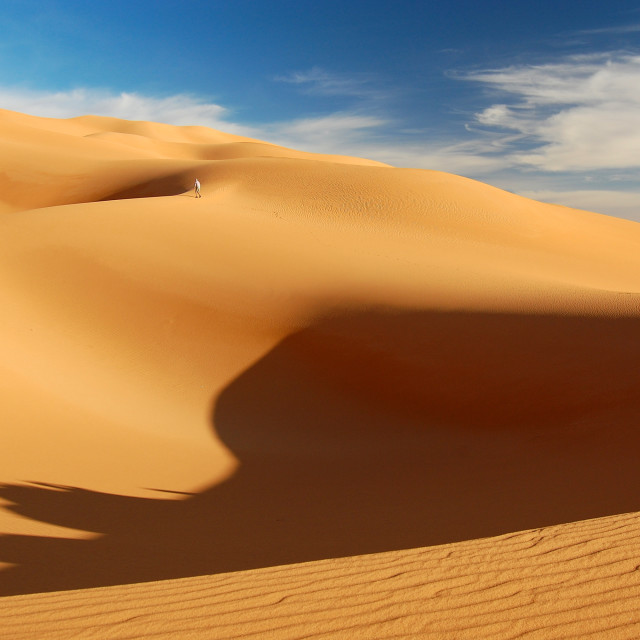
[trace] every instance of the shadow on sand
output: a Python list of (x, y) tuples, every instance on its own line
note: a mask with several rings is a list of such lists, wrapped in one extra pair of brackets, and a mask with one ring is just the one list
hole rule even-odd
[(102, 534), (94, 540), (77, 540), (11, 535), (0, 537), (0, 560), (16, 565), (0, 574), (0, 595), (91, 587), (191, 576), (444, 543), (640, 509), (640, 466), (637, 462), (640, 397), (640, 324), (637, 319), (501, 315), (497, 314), (373, 312), (327, 320), (289, 337), (227, 387), (215, 400), (211, 417), (218, 435), (242, 462), (237, 474), (226, 482), (180, 500), (144, 499), (41, 484), (3, 486), (0, 496), (13, 504), (6, 508), (33, 519)]
[(182, 195), (190, 189), (193, 190), (193, 186), (190, 171), (174, 171), (158, 177), (135, 182), (130, 185), (101, 197), (98, 201), (104, 201), (171, 196)]

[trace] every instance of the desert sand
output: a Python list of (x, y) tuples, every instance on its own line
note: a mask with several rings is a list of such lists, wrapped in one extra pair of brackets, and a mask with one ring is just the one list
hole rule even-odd
[[(0, 413), (0, 624), (4, 638), (41, 637), (373, 637), (498, 638), (637, 637), (639, 487), (640, 224), (534, 201), (461, 177), (435, 171), (400, 169), (363, 159), (305, 153), (212, 130), (89, 116), (60, 121), (0, 110)], [(203, 199), (193, 197), (195, 177), (201, 180)]]
[(638, 516), (631, 514), (550, 527), (468, 542), (230, 573), (147, 583), (11, 597), (0, 600), (0, 621), (7, 637), (28, 640), (39, 637), (61, 639), (84, 637), (131, 639), (190, 637), (197, 640), (211, 638), (365, 638), (369, 639), (412, 638), (474, 640), (488, 638), (550, 640), (570, 638), (610, 638), (634, 640), (640, 632), (637, 542), (640, 531)]

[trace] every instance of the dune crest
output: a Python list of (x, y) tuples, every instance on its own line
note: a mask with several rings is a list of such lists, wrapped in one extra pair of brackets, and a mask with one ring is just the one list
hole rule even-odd
[[(212, 574), (204, 581), (303, 579), (322, 560), (348, 568), (350, 561), (332, 559), (371, 554), (362, 564), (364, 580), (376, 591), (377, 567), (413, 563), (413, 550), (433, 545), (492, 561), (483, 538), (502, 535), (498, 562), (521, 566), (508, 535), (525, 530), (563, 526), (558, 549), (570, 549), (574, 535), (603, 526), (614, 541), (640, 510), (636, 489), (640, 385), (635, 371), (640, 356), (640, 224), (558, 206), (541, 204), (472, 180), (436, 171), (404, 170), (357, 158), (312, 154), (202, 128), (86, 116), (63, 121), (0, 111), (0, 594), (9, 609), (46, 601), (18, 599), (28, 594), (154, 582), (188, 598), (192, 576)], [(437, 548), (414, 552), (426, 563), (409, 570), (407, 580), (427, 575)], [(509, 638), (509, 622), (521, 613), (501, 613), (501, 627), (485, 627)], [(344, 619), (361, 614), (368, 621), (372, 604), (355, 602)], [(431, 624), (418, 610), (400, 624)], [(393, 624), (375, 628), (382, 638), (397, 631)], [(595, 579), (611, 584), (596, 565), (589, 568)], [(202, 183), (203, 199), (192, 194), (196, 176)], [(527, 559), (531, 566), (546, 567), (543, 555)], [(267, 588), (288, 599), (288, 586)], [(528, 544), (533, 533), (513, 534)], [(489, 600), (501, 587), (487, 585)]]

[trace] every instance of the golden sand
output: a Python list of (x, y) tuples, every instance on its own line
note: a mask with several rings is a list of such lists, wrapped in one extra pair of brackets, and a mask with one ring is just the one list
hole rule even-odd
[[(357, 158), (308, 154), (207, 129), (93, 117), (56, 120), (0, 111), (0, 417), (0, 594), (7, 638), (35, 637), (153, 637), (191, 630), (194, 637), (479, 637), (637, 637), (637, 620), (628, 605), (637, 594), (635, 529), (640, 508), (637, 418), (640, 408), (640, 224), (529, 200), (478, 182), (435, 171), (399, 169)], [(549, 552), (528, 551), (539, 530)], [(193, 197), (194, 178), (201, 180), (203, 199)], [(252, 601), (229, 596), (250, 590)]]

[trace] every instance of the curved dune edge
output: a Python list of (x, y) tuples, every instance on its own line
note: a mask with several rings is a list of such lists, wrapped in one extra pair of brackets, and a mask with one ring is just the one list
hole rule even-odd
[(640, 514), (633, 513), (448, 545), (232, 573), (113, 587), (12, 597), (0, 600), (0, 624), (6, 640), (84, 636), (119, 639), (185, 637), (194, 638), (266, 638), (284, 640), (311, 637), (387, 639), (416, 637), (443, 640), (530, 638), (544, 640), (585, 637), (632, 639), (640, 635), (640, 569), (636, 544), (640, 533)]

